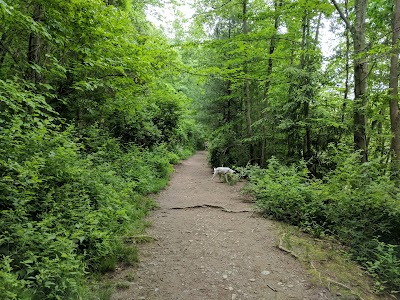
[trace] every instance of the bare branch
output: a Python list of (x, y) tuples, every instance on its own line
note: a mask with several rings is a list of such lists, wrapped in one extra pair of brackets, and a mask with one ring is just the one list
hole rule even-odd
[(345, 23), (348, 30), (351, 30), (351, 26), (352, 27), (349, 20), (345, 15), (340, 7), (336, 1), (337, 0), (331, 0), (331, 1), (335, 7), (339, 14), (341, 18)]

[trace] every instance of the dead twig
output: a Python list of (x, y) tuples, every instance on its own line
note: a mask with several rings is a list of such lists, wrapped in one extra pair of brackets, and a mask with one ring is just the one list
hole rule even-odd
[[(358, 297), (359, 299), (360, 300), (364, 300), (360, 295), (352, 290), (351, 287), (348, 286), (340, 282), (334, 280), (328, 277), (326, 277), (326, 281), (328, 282), (328, 288), (331, 292), (330, 284), (333, 284), (340, 287), (341, 288), (343, 288), (349, 291), (350, 291), (351, 294)], [(322, 284), (322, 281), (321, 274), (314, 265), (312, 261), (310, 263), (312, 267), (315, 271), (318, 274), (320, 283)]]
[(283, 251), (290, 254), (297, 259), (300, 258), (295, 253), (290, 250), (289, 250), (283, 246), (283, 240), (286, 235), (286, 233), (285, 233), (280, 237), (279, 242), (278, 248)]
[(279, 291), (275, 289), (268, 284), (267, 283), (267, 287), (269, 287), (272, 291), (277, 292)]
[(146, 235), (135, 235), (133, 236), (126, 236), (123, 238), (125, 241), (136, 242), (140, 243), (142, 242), (146, 242), (155, 241), (158, 239), (152, 236)]
[(340, 287), (348, 290), (353, 295), (358, 297), (359, 299), (360, 300), (364, 300), (364, 298), (363, 298), (357, 293), (352, 290), (351, 287), (348, 286), (342, 283), (336, 281), (330, 278), (327, 278), (328, 283), (331, 283), (336, 285)]

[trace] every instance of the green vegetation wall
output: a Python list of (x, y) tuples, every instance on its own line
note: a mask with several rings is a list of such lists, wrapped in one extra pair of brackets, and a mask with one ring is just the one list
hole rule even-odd
[(123, 237), (141, 231), (144, 226), (143, 217), (154, 204), (144, 195), (156, 192), (166, 185), (174, 163), (191, 154), (201, 144), (200, 131), (194, 121), (191, 100), (181, 89), (186, 79), (177, 69), (182, 63), (178, 53), (169, 46), (165, 38), (145, 20), (145, 1), (53, 0), (11, 1), (0, 1), (0, 122), (0, 299), (84, 299), (97, 298), (87, 287), (89, 273), (111, 271), (119, 261), (134, 262), (137, 256), (135, 248), (125, 242)]

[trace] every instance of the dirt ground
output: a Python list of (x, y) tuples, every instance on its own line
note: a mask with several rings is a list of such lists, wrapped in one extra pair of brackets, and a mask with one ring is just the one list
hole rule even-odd
[(156, 199), (160, 207), (151, 213), (149, 219), (152, 225), (146, 234), (155, 237), (154, 241), (139, 245), (140, 255), (140, 262), (138, 266), (118, 270), (114, 276), (115, 281), (121, 280), (125, 282), (112, 296), (112, 300), (180, 300), (195, 300), (288, 299), (337, 299), (325, 288), (313, 284), (308, 274), (294, 257), (277, 248), (279, 233), (278, 225), (255, 214), (252, 205), (240, 191), (242, 184), (230, 186), (217, 178), (211, 181), (211, 170), (207, 165), (207, 152), (199, 152), (176, 167), (168, 187), (159, 194)]

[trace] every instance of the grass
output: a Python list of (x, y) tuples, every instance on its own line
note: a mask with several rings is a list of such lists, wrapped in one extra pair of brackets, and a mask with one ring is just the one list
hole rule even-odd
[(379, 295), (374, 292), (374, 282), (367, 272), (358, 265), (350, 260), (346, 252), (346, 248), (333, 239), (326, 237), (322, 239), (316, 239), (294, 227), (282, 223), (281, 234), (278, 247), (283, 251), (288, 252), (299, 260), (308, 271), (311, 276), (314, 283), (327, 287), (333, 293), (340, 297), (339, 299), (381, 300), (397, 299), (393, 296), (385, 294)]

